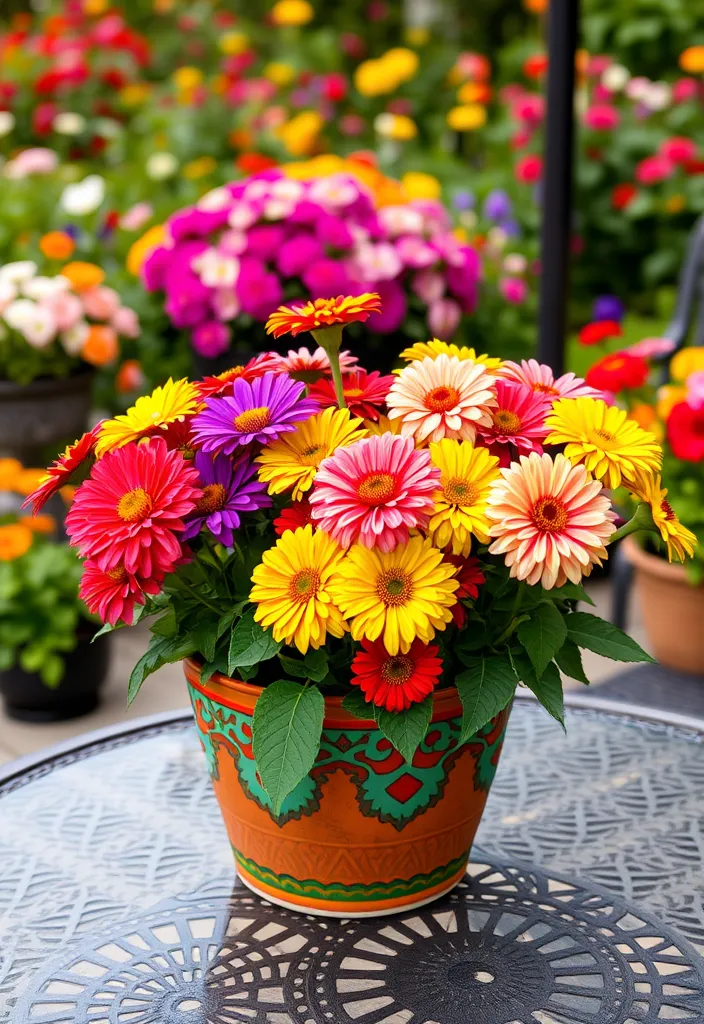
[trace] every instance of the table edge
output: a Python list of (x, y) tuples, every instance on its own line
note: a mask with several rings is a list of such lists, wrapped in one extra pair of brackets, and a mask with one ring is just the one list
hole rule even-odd
[[(165, 731), (177, 725), (187, 726), (192, 720), (192, 711), (190, 707), (183, 708), (137, 718), (125, 722), (91, 731), (20, 757), (0, 765), (0, 791), (29, 774), (34, 774), (44, 766), (48, 771), (53, 763), (72, 756), (79, 757), (87, 755), (91, 749), (111, 743), (128, 742), (133, 735)], [(653, 725), (670, 726), (704, 738), (704, 719), (647, 707), (569, 692), (565, 696), (565, 708), (580, 711), (593, 711), (609, 716)], [(521, 689), (516, 696), (516, 701), (527, 704), (538, 704), (533, 692)]]

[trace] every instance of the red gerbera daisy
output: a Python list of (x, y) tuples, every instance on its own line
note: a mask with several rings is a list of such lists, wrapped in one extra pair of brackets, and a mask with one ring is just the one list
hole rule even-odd
[(479, 559), (473, 556), (464, 559), (460, 556), (450, 555), (445, 555), (445, 560), (459, 567), (455, 577), (459, 582), (459, 587), (455, 594), (457, 602), (451, 609), (454, 623), (461, 629), (465, 626), (467, 619), (467, 610), (460, 602), (464, 600), (474, 600), (478, 597), (479, 587), (485, 583), (486, 578), (481, 568), (481, 563)]
[(697, 462), (704, 460), (704, 408), (695, 408), (685, 402), (674, 405), (667, 422), (668, 440), (673, 453), (676, 457), (686, 461)]
[(135, 605), (144, 605), (146, 594), (156, 595), (160, 592), (162, 579), (144, 579), (126, 571), (123, 565), (119, 564), (112, 568), (104, 570), (94, 560), (89, 560), (85, 563), (79, 591), (79, 595), (92, 613), (99, 615), (102, 621), (114, 626), (120, 620), (129, 626), (133, 622)]
[(273, 522), (274, 528), (278, 536), (282, 536), (286, 531), (290, 530), (294, 531), (297, 529), (305, 526), (312, 522), (311, 509), (311, 505), (306, 497), (298, 501), (294, 501), (291, 505), (283, 509), (280, 514)]
[[(370, 372), (360, 369), (343, 376), (343, 388), (346, 404), (352, 415), (378, 422), (379, 410), (384, 403), (388, 392), (395, 380), (393, 375), (381, 376), (378, 370)], [(309, 390), (310, 397), (314, 398), (321, 407), (338, 407), (333, 382), (328, 378), (322, 378), (312, 385)]]
[(616, 321), (604, 320), (595, 322), (585, 325), (579, 332), (579, 341), (581, 345), (589, 346), (597, 344), (609, 338), (622, 336), (622, 330), (621, 325)]
[(594, 364), (588, 371), (585, 378), (587, 384), (600, 391), (605, 391), (617, 393), (625, 389), (632, 389), (641, 387), (647, 380), (649, 372), (648, 362), (642, 357), (626, 352), (620, 352), (604, 356)]
[(412, 703), (422, 701), (433, 691), (442, 671), (442, 661), (438, 656), (438, 645), (425, 645), (418, 638), (413, 642), (407, 654), (389, 655), (382, 640), (372, 642), (362, 639), (362, 649), (356, 655), (352, 664), (352, 683), (360, 686), (367, 702), (390, 711), (401, 711), (410, 707)]
[(93, 456), (95, 443), (100, 429), (99, 423), (92, 430), (85, 433), (75, 442), (67, 447), (48, 469), (46, 474), (39, 486), (24, 501), (22, 508), (32, 505), (34, 514), (38, 513), (48, 500), (66, 484), (83, 463)]
[(210, 376), (197, 383), (199, 397), (204, 399), (208, 397), (231, 393), (234, 381), (241, 378), (248, 381), (253, 380), (268, 372), (282, 372), (281, 358), (276, 352), (264, 352), (255, 356), (243, 365), (235, 366), (215, 376)]
[(195, 485), (198, 480), (197, 470), (176, 451), (169, 451), (162, 437), (144, 442), (126, 445), (107, 454), (94, 465), (90, 478), (77, 491), (72, 507), (66, 518), (66, 527), (72, 543), (84, 557), (94, 559), (102, 570), (123, 566), (127, 572), (145, 579), (153, 579), (170, 573), (183, 556), (182, 546), (176, 534), (184, 529), (183, 517), (194, 510), (201, 493)]

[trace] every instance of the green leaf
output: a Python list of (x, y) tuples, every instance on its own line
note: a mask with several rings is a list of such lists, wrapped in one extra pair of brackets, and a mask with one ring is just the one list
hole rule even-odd
[(556, 665), (550, 662), (540, 678), (525, 679), (526, 683), (549, 714), (559, 722), (564, 730), (564, 703), (562, 683), (559, 671)]
[(399, 752), (407, 763), (411, 764), (416, 750), (428, 731), (432, 714), (432, 697), (427, 697), (423, 702), (413, 704), (404, 711), (394, 712), (383, 709), (377, 709), (376, 719), (378, 727), (384, 735)]
[(162, 636), (173, 636), (177, 631), (178, 627), (175, 608), (171, 605), (166, 610), (164, 614), (157, 619), (149, 626), (152, 633)]
[(576, 645), (613, 660), (625, 662), (652, 662), (656, 660), (645, 652), (636, 641), (615, 626), (590, 613), (574, 612), (565, 617), (568, 636)]
[(589, 686), (590, 682), (584, 671), (580, 649), (573, 641), (567, 638), (562, 646), (555, 656), (555, 660), (559, 668), (564, 674)]
[(250, 609), (233, 628), (231, 633), (228, 658), (228, 670), (231, 675), (235, 669), (242, 666), (249, 667), (271, 658), (276, 655), (283, 645), (273, 639), (272, 634), (254, 621), (254, 611)]
[(216, 672), (227, 674), (227, 660), (226, 653), (224, 651), (216, 653), (215, 658), (204, 662), (200, 671), (200, 682), (203, 684), (207, 683)]
[(594, 602), (587, 593), (582, 585), (573, 583), (568, 581), (559, 588), (555, 589), (550, 593), (552, 597), (579, 601), (594, 606)]
[(375, 707), (372, 703), (366, 701), (361, 690), (355, 689), (347, 694), (342, 701), (342, 708), (355, 717), (364, 720), (376, 720)]
[(59, 687), (65, 671), (65, 664), (63, 659), (57, 654), (48, 654), (44, 660), (40, 672), (43, 684), (48, 688), (53, 690)]
[(165, 664), (181, 660), (197, 652), (188, 636), (180, 638), (166, 637), (161, 637), (154, 635), (151, 639), (148, 649), (135, 665), (130, 676), (128, 687), (128, 706), (133, 702), (146, 678)]
[(322, 648), (308, 651), (304, 659), (295, 659), (279, 653), (278, 657), (284, 670), (288, 676), (293, 676), (297, 678), (309, 679), (315, 682), (322, 682), (328, 672), (328, 660), (326, 651)]
[(542, 676), (544, 670), (564, 642), (567, 634), (564, 618), (558, 609), (552, 603), (545, 603), (538, 606), (528, 619), (523, 622), (518, 626), (517, 633), (518, 638), (528, 654), (538, 677)]
[(317, 687), (306, 687), (289, 680), (279, 680), (265, 688), (255, 706), (252, 722), (253, 753), (262, 784), (272, 803), (274, 813), (278, 815), (285, 799), (312, 768), (319, 749), (324, 713), (324, 699)]
[(464, 743), (485, 725), (512, 700), (518, 680), (508, 657), (496, 656), (478, 658), (465, 672), (457, 677), (456, 684), (463, 706), (463, 714), (462, 729), (459, 743)]

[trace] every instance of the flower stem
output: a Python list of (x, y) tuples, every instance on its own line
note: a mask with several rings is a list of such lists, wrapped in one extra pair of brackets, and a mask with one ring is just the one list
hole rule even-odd
[(659, 532), (653, 521), (651, 509), (647, 503), (643, 503), (638, 506), (632, 518), (613, 533), (609, 539), (608, 543), (611, 544), (629, 535), (637, 532), (641, 530), (658, 533)]
[(339, 408), (342, 409), (346, 408), (339, 355), (342, 338), (342, 325), (336, 324), (310, 331), (316, 341), (324, 350), (328, 356), (330, 364), (335, 392)]

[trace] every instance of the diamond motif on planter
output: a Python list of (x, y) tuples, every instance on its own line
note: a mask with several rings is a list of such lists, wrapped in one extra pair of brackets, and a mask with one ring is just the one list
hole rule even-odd
[(422, 783), (415, 777), (409, 773), (405, 773), (386, 788), (386, 792), (396, 801), (403, 804), (412, 798), (422, 787)]

